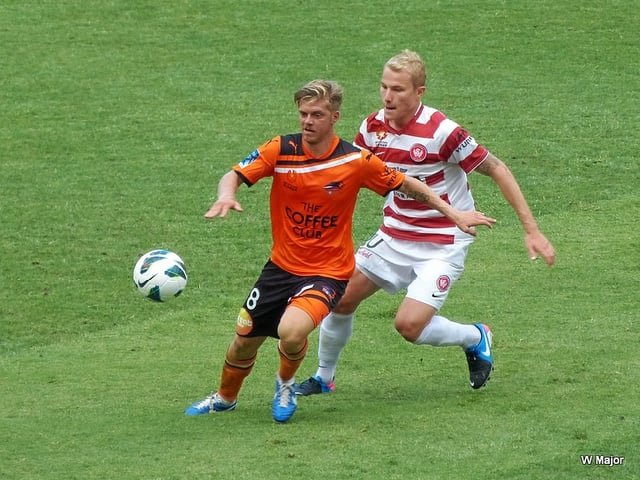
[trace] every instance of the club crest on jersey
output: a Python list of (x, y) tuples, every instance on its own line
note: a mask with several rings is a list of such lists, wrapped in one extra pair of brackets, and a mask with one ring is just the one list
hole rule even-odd
[(421, 144), (417, 143), (412, 145), (409, 151), (410, 157), (414, 162), (422, 162), (426, 159), (427, 155), (427, 151), (425, 146)]
[(336, 182), (331, 182), (327, 184), (323, 187), (326, 192), (330, 195), (340, 190), (344, 187), (344, 183), (341, 181), (334, 181)]
[(446, 275), (441, 275), (436, 281), (436, 286), (438, 290), (442, 292), (447, 291), (451, 283), (450, 277)]
[(387, 135), (387, 131), (383, 130), (379, 130), (375, 133), (378, 144), (379, 144), (385, 139)]
[(296, 185), (297, 179), (297, 175), (296, 173), (293, 169), (289, 169), (286, 174), (285, 181), (284, 179), (283, 185), (284, 187), (293, 191), (297, 191), (298, 190), (298, 186)]

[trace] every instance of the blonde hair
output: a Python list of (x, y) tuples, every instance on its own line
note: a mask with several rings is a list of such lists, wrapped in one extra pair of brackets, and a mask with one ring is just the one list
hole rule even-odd
[(325, 99), (329, 104), (331, 111), (336, 112), (340, 110), (343, 96), (343, 88), (336, 82), (328, 80), (314, 80), (309, 82), (299, 89), (294, 95), (294, 102), (299, 106), (302, 101)]
[(425, 63), (418, 53), (407, 49), (404, 49), (398, 54), (389, 59), (386, 63), (384, 67), (390, 69), (395, 72), (404, 71), (408, 72), (411, 78), (414, 87), (426, 86), (427, 70)]

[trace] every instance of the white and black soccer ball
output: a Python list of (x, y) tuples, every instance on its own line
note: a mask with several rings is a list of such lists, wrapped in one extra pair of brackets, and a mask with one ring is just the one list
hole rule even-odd
[(174, 298), (180, 295), (186, 286), (188, 277), (184, 262), (181, 257), (175, 253), (168, 250), (161, 249), (157, 249), (146, 253), (139, 258), (135, 265), (133, 272), (133, 281), (139, 293), (145, 297), (158, 302), (165, 302)]

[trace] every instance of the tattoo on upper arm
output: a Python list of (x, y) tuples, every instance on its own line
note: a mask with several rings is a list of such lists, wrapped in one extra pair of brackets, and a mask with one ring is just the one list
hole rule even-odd
[(493, 170), (499, 165), (499, 160), (492, 155), (488, 155), (485, 159), (476, 169), (476, 171), (482, 174), (486, 175), (490, 175)]

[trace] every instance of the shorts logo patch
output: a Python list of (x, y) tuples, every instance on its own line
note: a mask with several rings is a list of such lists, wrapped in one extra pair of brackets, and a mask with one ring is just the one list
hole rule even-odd
[(335, 290), (328, 286), (324, 285), (323, 287), (322, 285), (322, 292), (327, 296), (330, 301), (333, 301), (336, 296), (336, 294)]
[(248, 335), (252, 331), (253, 327), (253, 322), (251, 317), (245, 308), (241, 308), (237, 318), (236, 325), (236, 333), (240, 335)]
[(446, 275), (441, 275), (436, 281), (436, 285), (437, 289), (441, 292), (443, 292), (447, 291), (451, 283), (450, 277)]

